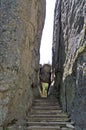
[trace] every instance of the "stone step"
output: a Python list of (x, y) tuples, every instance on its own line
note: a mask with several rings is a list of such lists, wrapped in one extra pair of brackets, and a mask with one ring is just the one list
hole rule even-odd
[[(26, 126), (10, 126), (5, 129), (14, 130), (76, 130), (73, 128), (67, 127), (53, 126), (27, 126), (27, 129)], [(3, 128), (0, 129), (1, 130), (3, 130)]]
[(26, 129), (31, 130), (76, 130), (73, 128), (63, 127), (57, 126), (30, 126)]
[(56, 99), (34, 99), (34, 102), (58, 102), (56, 103), (60, 102)]
[(36, 110), (60, 110), (62, 108), (59, 106), (48, 106), (50, 107), (46, 106), (33, 106), (33, 109)]
[(59, 126), (54, 127), (56, 126), (30, 126), (29, 125), (28, 130), (61, 130)]
[(63, 113), (63, 111), (59, 109), (60, 110), (51, 110), (53, 109), (49, 110), (48, 109), (46, 110), (43, 109), (39, 110), (35, 109), (31, 109), (31, 113), (35, 113), (39, 114), (43, 113), (47, 114), (52, 113), (56, 113), (54, 114), (59, 113)]
[(42, 99), (47, 100), (55, 100), (53, 99), (57, 100), (57, 98), (55, 97), (39, 97), (41, 98), (37, 98), (33, 100), (44, 100)]
[[(27, 122), (27, 126), (57, 126), (66, 127), (67, 122)], [(71, 123), (70, 122), (70, 124), (71, 124)]]
[(35, 117), (39, 117), (37, 118), (42, 117), (40, 118), (44, 117), (42, 118), (46, 117), (44, 118), (49, 117), (49, 118), (53, 117), (51, 118), (56, 117), (60, 117), (58, 118), (63, 117), (61, 118), (65, 117), (67, 118), (70, 117), (66, 114), (62, 114), (64, 113), (58, 114), (59, 113), (55, 114), (47, 114), (47, 116), (45, 112), (45, 114), (34, 114), (36, 113), (32, 114), (32, 112), (29, 116), (34, 118)]
[(47, 117), (33, 117), (35, 118), (31, 117), (28, 117), (28, 121), (32, 121), (35, 122), (38, 121), (36, 122), (42, 121), (44, 121), (47, 122), (45, 121), (50, 122), (48, 121), (52, 122), (50, 121), (55, 122), (66, 122), (70, 121), (70, 118), (62, 117), (49, 117), (45, 116)]
[(58, 101), (55, 97), (55, 99), (35, 99), (34, 102), (51, 102), (58, 103)]
[(61, 106), (57, 103), (33, 103), (33, 106)]
[(39, 115), (37, 116), (42, 115), (47, 115), (45, 116), (52, 115), (50, 116), (54, 115), (59, 116), (68, 117), (70, 116), (64, 113), (58, 112), (60, 113), (56, 112), (47, 112), (49, 111), (45, 112), (38, 112), (40, 111), (37, 112), (33, 111), (35, 112), (31, 112), (28, 116), (32, 114), (33, 115)]
[(49, 102), (51, 103), (47, 102), (38, 102), (36, 103), (37, 102), (33, 103), (35, 105), (40, 106), (38, 105), (43, 106), (60, 106), (59, 103), (57, 103)]

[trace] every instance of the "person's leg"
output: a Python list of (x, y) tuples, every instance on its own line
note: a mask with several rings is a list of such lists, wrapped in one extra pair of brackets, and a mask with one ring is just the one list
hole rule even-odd
[(48, 83), (47, 94), (48, 97), (48, 94), (50, 86), (51, 83)]

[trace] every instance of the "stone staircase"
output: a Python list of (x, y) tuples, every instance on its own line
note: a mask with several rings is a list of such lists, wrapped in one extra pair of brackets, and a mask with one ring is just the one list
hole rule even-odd
[(74, 125), (73, 127), (73, 122), (71, 122), (71, 120), (69, 116), (67, 115), (68, 114), (63, 112), (61, 107), (58, 102), (57, 99), (53, 98), (52, 99), (50, 98), (39, 98), (41, 99), (36, 99), (34, 100), (32, 108), (30, 114), (28, 116), (28, 123), (27, 121), (28, 130), (75, 130)]

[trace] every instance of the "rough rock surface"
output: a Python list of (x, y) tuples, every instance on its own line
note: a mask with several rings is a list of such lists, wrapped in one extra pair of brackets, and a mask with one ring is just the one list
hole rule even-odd
[(44, 23), (45, 13), (45, 0), (0, 0), (0, 125), (6, 125), (9, 123), (14, 123), (18, 120), (21, 119), (25, 119), (27, 112), (31, 105), (32, 100), (34, 96), (38, 96), (38, 88), (37, 90), (38, 79), (37, 75), (38, 73), (39, 59), (39, 55), (40, 41), (43, 27)]
[(57, 0), (56, 2), (55, 13), (53, 39), (53, 49), (52, 47), (53, 55), (53, 69), (55, 69), (56, 78), (55, 82), (55, 86), (56, 86), (59, 92), (58, 94), (60, 98), (60, 100), (64, 110), (68, 112), (70, 114), (76, 125), (76, 129), (79, 130), (85, 130), (86, 128), (86, 0)]

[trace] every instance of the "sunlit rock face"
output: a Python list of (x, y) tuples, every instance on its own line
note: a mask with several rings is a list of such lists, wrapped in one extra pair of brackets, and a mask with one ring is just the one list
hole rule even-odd
[(64, 110), (66, 110), (71, 116), (75, 123), (77, 128), (75, 129), (79, 130), (86, 129), (86, 1), (84, 0), (57, 0), (55, 9), (54, 24), (53, 43), (53, 49), (52, 47), (53, 53), (53, 69), (55, 69), (56, 78), (55, 85), (57, 88), (59, 92), (58, 94), (62, 105)]
[(45, 4), (46, 6), (45, 0), (0, 0), (0, 125), (6, 125), (11, 122), (14, 121), (14, 123), (20, 119), (25, 119), (27, 112), (31, 105), (33, 97), (39, 95), (38, 88), (37, 89), (38, 82), (38, 78), (37, 73), (38, 75), (39, 57), (39, 52), (41, 36), (44, 23), (45, 15)]

